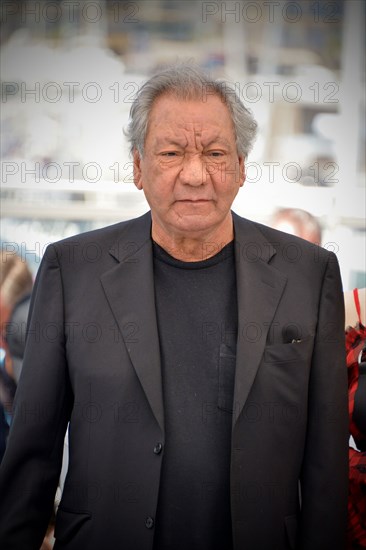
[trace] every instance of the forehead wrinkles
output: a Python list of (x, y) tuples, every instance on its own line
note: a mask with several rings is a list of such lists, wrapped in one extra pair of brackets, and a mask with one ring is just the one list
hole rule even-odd
[[(199, 122), (190, 122), (183, 125), (182, 128), (183, 132), (181, 133), (185, 136), (187, 145), (194, 146), (198, 149), (202, 149), (207, 146), (213, 143), (219, 143), (226, 146), (230, 146), (230, 143), (227, 137), (223, 135), (219, 128), (214, 124), (205, 125)], [(235, 139), (233, 135), (234, 141)]]
[(198, 149), (203, 149), (205, 141), (211, 141), (218, 136), (217, 130), (213, 128), (204, 128), (203, 124), (199, 122), (189, 122), (185, 122), (176, 126), (168, 127), (164, 135), (157, 136), (156, 142), (159, 144), (172, 143), (178, 144), (184, 147), (190, 147)]
[(216, 121), (211, 121), (204, 123), (201, 121), (186, 121), (182, 123), (181, 127), (189, 145), (195, 145), (199, 148), (203, 148), (213, 143), (219, 143), (229, 147), (232, 139), (234, 145), (236, 142), (235, 131), (232, 123), (229, 128), (224, 128)]
[(151, 143), (162, 145), (176, 144), (185, 148), (188, 147), (193, 149), (200, 150), (215, 142), (219, 142), (227, 146), (235, 144), (235, 133), (232, 122), (228, 124), (228, 116), (227, 107), (224, 114), (222, 111), (222, 104), (220, 103), (218, 113), (214, 112), (217, 105), (213, 104), (209, 110), (205, 106), (197, 105), (196, 101), (190, 102), (189, 100), (186, 105), (179, 101), (172, 98), (164, 97), (157, 100), (157, 102), (153, 107), (148, 127), (147, 137), (153, 138)]
[(202, 148), (202, 143), (203, 123), (196, 121), (192, 122), (188, 122), (183, 126), (186, 131), (187, 135), (187, 139), (188, 145), (194, 146), (197, 150)]

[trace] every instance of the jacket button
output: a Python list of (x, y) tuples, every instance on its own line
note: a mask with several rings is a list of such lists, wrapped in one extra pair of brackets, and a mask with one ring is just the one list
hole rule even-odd
[(158, 455), (159, 454), (161, 453), (163, 446), (160, 442), (156, 444), (153, 450), (154, 453)]
[(152, 517), (147, 517), (145, 521), (145, 524), (146, 528), (150, 529), (153, 528), (154, 524), (154, 521)]

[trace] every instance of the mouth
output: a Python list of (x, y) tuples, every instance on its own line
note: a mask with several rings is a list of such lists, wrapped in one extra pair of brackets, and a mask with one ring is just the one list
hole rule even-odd
[(203, 204), (211, 201), (211, 199), (182, 199), (177, 201), (178, 202), (180, 202), (194, 204)]

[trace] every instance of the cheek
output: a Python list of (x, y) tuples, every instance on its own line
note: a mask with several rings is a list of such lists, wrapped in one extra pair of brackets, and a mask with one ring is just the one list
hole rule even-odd
[(240, 187), (241, 182), (240, 175), (239, 171), (234, 171), (227, 170), (213, 175), (211, 173), (211, 180), (215, 188), (217, 195), (222, 197), (226, 196), (228, 197), (235, 196), (238, 191)]
[(150, 176), (145, 177), (145, 182), (147, 181), (144, 187), (145, 195), (149, 203), (154, 205), (154, 207), (158, 209), (162, 209), (166, 203), (171, 202), (171, 198), (174, 190), (171, 182), (171, 178), (166, 178), (164, 174), (160, 173), (156, 176), (153, 172), (150, 172)]
[(236, 186), (239, 186), (243, 179), (243, 172), (242, 167), (239, 161), (230, 161), (211, 166), (207, 171), (208, 174), (215, 183), (216, 185), (220, 185), (224, 188), (229, 189)]

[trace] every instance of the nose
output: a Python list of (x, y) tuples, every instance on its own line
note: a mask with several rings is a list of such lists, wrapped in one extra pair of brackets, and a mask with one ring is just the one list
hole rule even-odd
[(197, 187), (205, 183), (206, 181), (206, 172), (204, 164), (198, 153), (193, 155), (189, 155), (184, 158), (183, 165), (180, 174), (181, 181), (185, 184)]

